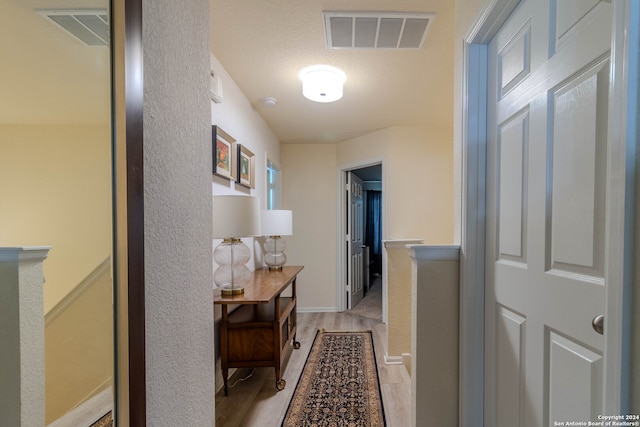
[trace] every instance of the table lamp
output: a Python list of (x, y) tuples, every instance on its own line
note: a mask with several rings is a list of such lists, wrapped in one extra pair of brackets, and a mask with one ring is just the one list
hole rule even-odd
[(292, 210), (262, 210), (261, 223), (262, 235), (267, 237), (264, 244), (264, 261), (271, 270), (279, 271), (286, 262), (286, 258), (284, 251), (286, 248), (286, 242), (281, 237), (285, 235), (292, 235)]
[(252, 255), (248, 246), (239, 239), (243, 237), (260, 236), (260, 215), (259, 200), (252, 196), (226, 195), (219, 196), (213, 196), (213, 238), (222, 238), (223, 242), (215, 248), (213, 256), (215, 261), (219, 266), (214, 274), (214, 282), (221, 290), (221, 294), (225, 297), (244, 294), (244, 286), (249, 281), (251, 272), (246, 265)]

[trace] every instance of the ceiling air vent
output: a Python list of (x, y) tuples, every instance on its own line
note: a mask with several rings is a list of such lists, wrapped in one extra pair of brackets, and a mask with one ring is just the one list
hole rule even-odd
[(108, 46), (109, 42), (109, 28), (108, 11), (105, 9), (79, 9), (75, 10), (63, 9), (57, 9), (55, 10), (36, 10), (37, 13), (49, 20), (88, 46)]
[(333, 49), (419, 49), (423, 48), (426, 39), (435, 19), (435, 14), (421, 13), (386, 12), (340, 12), (324, 11), (324, 15), (327, 43), (328, 48)]

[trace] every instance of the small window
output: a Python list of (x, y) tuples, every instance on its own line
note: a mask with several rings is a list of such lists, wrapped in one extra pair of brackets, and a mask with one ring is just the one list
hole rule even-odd
[(280, 168), (268, 158), (267, 163), (267, 198), (266, 209), (280, 209), (281, 203), (281, 181)]

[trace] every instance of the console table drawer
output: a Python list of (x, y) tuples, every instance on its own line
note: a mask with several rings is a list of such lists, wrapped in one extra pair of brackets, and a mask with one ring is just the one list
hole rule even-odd
[(268, 324), (264, 327), (236, 328), (229, 328), (227, 335), (228, 361), (231, 365), (239, 362), (259, 362), (264, 361), (273, 363), (275, 357), (274, 344), (274, 332), (272, 324)]

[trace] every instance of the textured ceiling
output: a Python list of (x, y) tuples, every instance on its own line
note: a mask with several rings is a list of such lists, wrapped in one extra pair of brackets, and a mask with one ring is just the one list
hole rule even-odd
[[(341, 141), (388, 127), (405, 125), (452, 126), (453, 77), (453, 0), (211, 0), (211, 50), (283, 143), (317, 143)], [(52, 8), (49, 0), (0, 0), (0, 51), (3, 57), (0, 72), (0, 123), (107, 124), (109, 117), (109, 49), (84, 46), (34, 12), (38, 8)], [(329, 50), (326, 46), (322, 10), (329, 11), (390, 11), (436, 13), (436, 18), (423, 50)], [(336, 66), (347, 74), (343, 99), (329, 104), (312, 103), (302, 96), (298, 73), (303, 67), (321, 63)], [(54, 8), (92, 8), (107, 7), (108, 0), (56, 0)], [(274, 97), (279, 101), (275, 107), (266, 107), (259, 101), (264, 97)]]
[[(451, 127), (453, 118), (453, 61), (454, 1), (449, 0), (211, 0), (211, 50), (257, 110), (283, 143), (324, 143), (341, 141), (392, 126), (424, 126)], [(326, 46), (322, 11), (366, 11), (424, 12), (436, 14), (436, 18), (423, 50), (330, 50)], [(303, 98), (298, 74), (301, 69), (314, 64), (325, 64), (341, 68), (347, 76), (342, 100), (321, 105)], [(275, 97), (279, 103), (273, 107), (264, 106), (260, 101), (263, 97)]]

